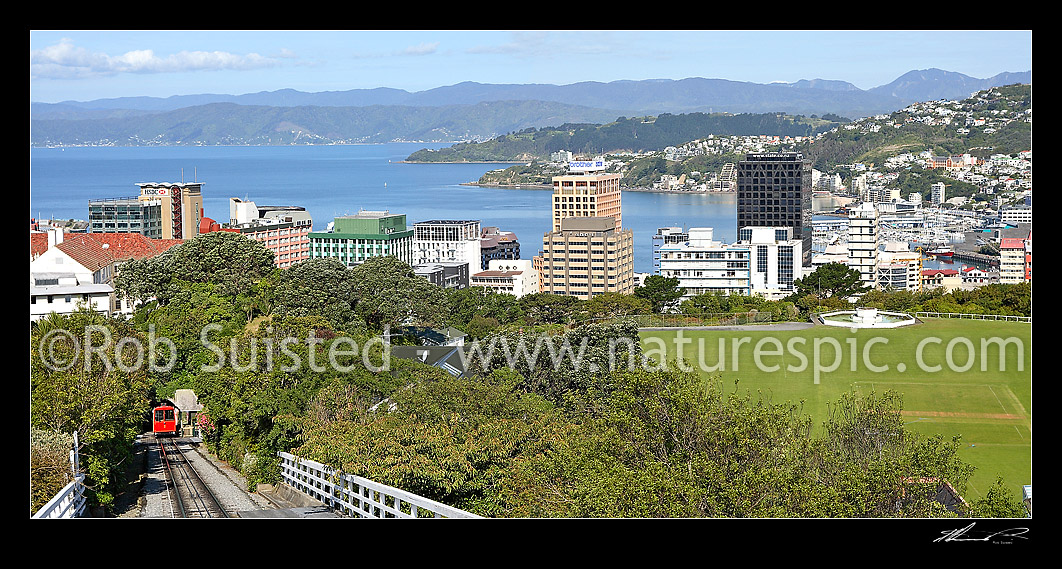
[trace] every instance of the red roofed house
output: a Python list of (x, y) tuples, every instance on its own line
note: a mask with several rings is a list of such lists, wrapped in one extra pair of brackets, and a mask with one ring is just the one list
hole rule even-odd
[(119, 267), (128, 260), (153, 257), (182, 242), (178, 239), (151, 239), (137, 233), (76, 233), (64, 234), (60, 229), (53, 229), (46, 233), (30, 233), (30, 270), (31, 322), (52, 312), (67, 314), (75, 311), (79, 303), (86, 303), (93, 309), (106, 314), (132, 312), (132, 306), (114, 296), (113, 281)]
[(980, 268), (970, 266), (972, 267), (963, 267), (961, 271), (962, 281), (965, 284), (984, 284), (989, 283), (991, 279), (989, 274)]
[(948, 291), (961, 287), (962, 281), (958, 271), (953, 269), (926, 269), (921, 271), (922, 288), (934, 288), (943, 287)]

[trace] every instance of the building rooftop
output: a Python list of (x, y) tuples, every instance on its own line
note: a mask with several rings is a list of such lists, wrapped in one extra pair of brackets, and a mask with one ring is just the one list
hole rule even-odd
[[(131, 259), (141, 259), (155, 256), (182, 242), (182, 239), (152, 239), (138, 233), (64, 233), (62, 242), (55, 246), (91, 271), (113, 262), (121, 262)], [(48, 233), (30, 233), (31, 258), (38, 256), (48, 250)]]
[(611, 229), (615, 229), (615, 219), (612, 217), (569, 217), (561, 219), (561, 231), (607, 231)]
[(36, 285), (30, 285), (30, 294), (39, 296), (46, 295), (61, 295), (92, 294), (96, 293), (109, 294), (114, 290), (112, 286), (107, 284), (78, 284), (76, 285), (46, 285), (42, 286)]
[(357, 214), (340, 216), (337, 216), (336, 219), (377, 219), (399, 215), (402, 214), (390, 214), (389, 210), (379, 211), (360, 210)]
[(476, 273), (471, 276), (474, 278), (497, 277), (507, 277), (524, 274), (523, 271), (517, 270), (511, 271), (491, 270), (487, 270)]

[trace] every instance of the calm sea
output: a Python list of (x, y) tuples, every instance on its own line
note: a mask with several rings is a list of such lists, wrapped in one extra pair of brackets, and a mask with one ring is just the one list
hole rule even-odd
[[(114, 147), (30, 149), (30, 217), (42, 219), (86, 219), (89, 199), (138, 196), (140, 182), (202, 182), (206, 216), (221, 222), (229, 220), (228, 198), (248, 199), (259, 205), (293, 205), (305, 207), (313, 217), (315, 230), (322, 231), (335, 216), (357, 213), (359, 209), (384, 210), (407, 215), (407, 223), (437, 219), (480, 219), (482, 226), (497, 226), (518, 236), (524, 258), (529, 258), (541, 248), (542, 234), (550, 229), (551, 191), (489, 188), (460, 185), (478, 180), (484, 172), (506, 166), (498, 164), (401, 164), (415, 150), (449, 146), (444, 144), (393, 143), (374, 145), (266, 147)], [(733, 194), (695, 195), (640, 192), (623, 192), (623, 225), (634, 230), (636, 272), (652, 272), (652, 236), (659, 227), (714, 227), (716, 239), (729, 243), (736, 239), (736, 202)]]

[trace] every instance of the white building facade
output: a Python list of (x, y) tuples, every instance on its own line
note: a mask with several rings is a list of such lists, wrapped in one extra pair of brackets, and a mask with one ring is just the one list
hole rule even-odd
[(873, 287), (877, 285), (878, 278), (877, 271), (877, 262), (879, 242), (879, 215), (874, 203), (865, 202), (850, 211), (848, 231), (848, 247), (849, 267), (858, 271), (863, 285)]
[(791, 227), (747, 227), (739, 229), (739, 240), (734, 246), (746, 248), (749, 252), (749, 261), (751, 292), (772, 299), (779, 299), (794, 293), (794, 280), (801, 278), (802, 240), (793, 239)]
[(413, 227), (413, 265), (437, 263), (468, 263), (470, 275), (482, 266), (481, 239), (480, 220), (432, 220), (415, 223)]
[(689, 241), (662, 245), (660, 249), (660, 275), (679, 279), (679, 287), (687, 289), (680, 302), (704, 293), (711, 293), (751, 295), (752, 287), (749, 247), (741, 245), (726, 245), (713, 239), (713, 228), (689, 228)]
[(113, 287), (105, 282), (110, 276), (86, 268), (69, 255), (56, 246), (62, 242), (63, 235), (60, 229), (49, 231), (49, 248), (30, 262), (30, 321), (35, 322), (54, 312), (60, 315), (68, 315), (78, 310), (82, 304), (92, 310), (106, 315), (111, 313)]
[(910, 251), (906, 243), (886, 243), (885, 250), (878, 253), (877, 268), (877, 280), (876, 287), (882, 290), (899, 290), (918, 291), (921, 284), (921, 274), (920, 253), (916, 251)]
[(1001, 240), (1000, 249), (999, 283), (1014, 284), (1023, 282), (1027, 280), (1031, 281), (1031, 237), (1027, 239), (1017, 238), (1005, 238)]
[(488, 270), (478, 272), (470, 276), (470, 286), (477, 286), (491, 289), (496, 292), (510, 294), (519, 298), (525, 295), (539, 292), (540, 288), (538, 276), (538, 271), (534, 269), (532, 260), (491, 260), (488, 264)]
[(931, 185), (931, 205), (938, 206), (942, 204), (946, 201), (946, 185), (942, 182), (938, 182)]

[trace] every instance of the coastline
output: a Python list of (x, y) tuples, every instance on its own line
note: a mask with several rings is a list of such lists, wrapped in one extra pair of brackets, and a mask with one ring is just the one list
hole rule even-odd
[[(703, 191), (681, 190), (670, 190), (646, 188), (638, 188), (624, 187), (620, 190), (627, 192), (658, 193), (688, 195), (736, 195), (736, 192), (730, 191)], [(475, 186), (487, 188), (508, 189), (550, 190), (554, 189), (551, 185), (545, 184), (513, 184), (509, 185), (501, 184), (487, 184), (476, 182), (466, 182), (459, 184), (465, 186)]]
[(405, 164), (525, 164), (529, 161), (503, 161), (481, 160), (441, 161), (417, 161), (402, 160), (398, 161), (392, 161), (392, 163)]

